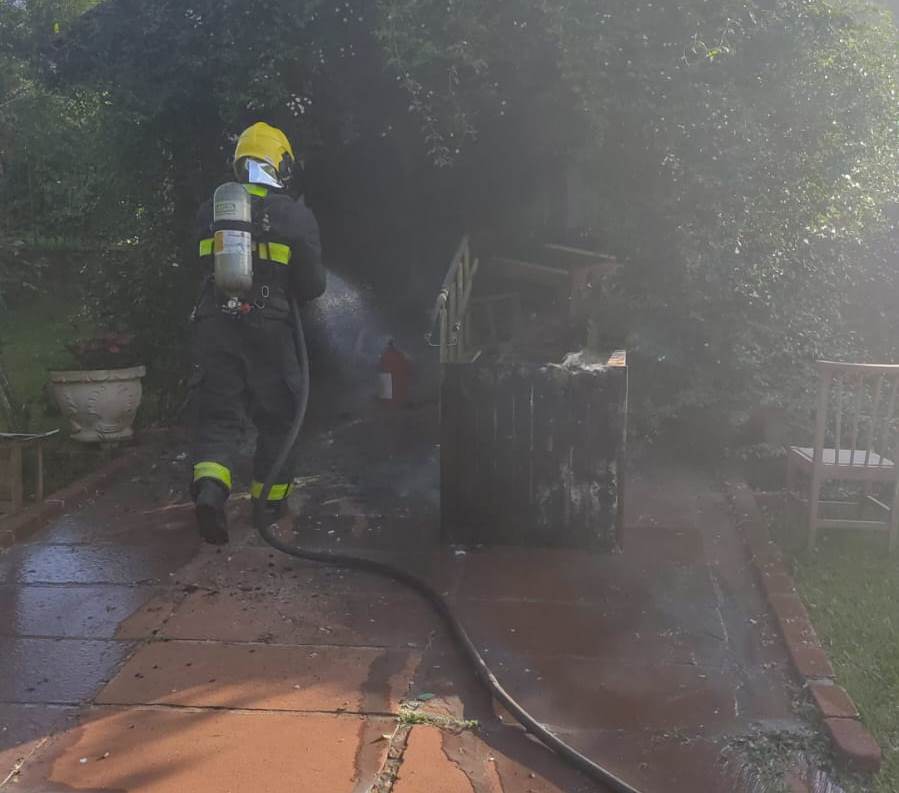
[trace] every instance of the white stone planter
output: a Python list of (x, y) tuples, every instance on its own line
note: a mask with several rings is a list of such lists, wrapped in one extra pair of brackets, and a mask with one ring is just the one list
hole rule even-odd
[(143, 365), (124, 369), (79, 371), (50, 371), (50, 384), (57, 404), (70, 421), (73, 431), (72, 438), (85, 443), (100, 443), (124, 440), (133, 437), (132, 425), (142, 398), (141, 378), (147, 373)]

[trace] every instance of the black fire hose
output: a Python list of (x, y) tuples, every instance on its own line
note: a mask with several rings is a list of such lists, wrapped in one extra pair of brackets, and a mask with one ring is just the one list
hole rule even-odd
[(264, 483), (260, 497), (254, 505), (254, 522), (263, 540), (277, 550), (297, 558), (341, 567), (358, 569), (383, 575), (402, 583), (419, 593), (441, 617), (474, 669), (477, 677), (495, 699), (532, 735), (571, 765), (593, 780), (607, 787), (615, 793), (641, 793), (637, 790), (563, 741), (535, 719), (505, 690), (485, 662), (473, 641), (444, 598), (424, 580), (399, 567), (373, 559), (334, 552), (309, 550), (283, 543), (273, 532), (273, 525), (264, 519), (264, 505), (281, 470), (293, 449), (306, 414), (310, 383), (308, 354), (299, 310), (295, 300), (290, 300), (295, 345), (304, 383), (293, 422), (280, 452)]

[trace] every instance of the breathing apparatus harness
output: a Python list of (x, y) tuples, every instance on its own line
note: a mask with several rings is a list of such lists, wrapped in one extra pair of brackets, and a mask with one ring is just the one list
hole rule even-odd
[[(287, 306), (288, 268), (273, 264), (271, 257), (276, 244), (271, 237), (271, 219), (268, 212), (263, 206), (264, 194), (251, 194), (253, 186), (228, 181), (214, 192), (212, 229), (213, 236), (214, 271), (204, 285), (201, 301), (209, 288), (214, 288), (219, 307), (224, 314), (233, 318), (245, 317), (256, 311), (263, 311), (274, 293), (282, 294)], [(258, 284), (261, 275), (266, 283)]]

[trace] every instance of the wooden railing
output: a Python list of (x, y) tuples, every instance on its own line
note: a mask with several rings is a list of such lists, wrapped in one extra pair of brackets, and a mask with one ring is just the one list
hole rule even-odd
[[(451, 262), (432, 311), (430, 329), (426, 337), (429, 345), (440, 348), (440, 363), (454, 363), (472, 360), (474, 352), (471, 348), (471, 333), (468, 321), (469, 308), (474, 280), (478, 270), (479, 262), (477, 258), (473, 258), (469, 238), (467, 234), (462, 240)], [(438, 335), (437, 343), (433, 338), (436, 328)]]

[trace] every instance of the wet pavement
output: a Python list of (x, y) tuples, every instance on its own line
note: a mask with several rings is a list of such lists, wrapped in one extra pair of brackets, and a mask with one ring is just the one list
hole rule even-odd
[[(526, 736), (480, 689), (437, 619), (415, 593), (379, 576), (300, 562), (270, 550), (246, 527), (249, 504), (240, 496), (232, 502), (233, 542), (224, 550), (198, 544), (184, 487), (188, 471), (177, 434), (149, 442), (141, 466), (88, 505), (0, 557), (0, 783), (19, 791), (280, 791), (291, 789), (355, 793), (577, 793), (601, 790)], [(638, 466), (629, 484), (623, 553), (605, 556), (558, 549), (435, 549), (439, 533), (434, 405), (405, 411), (369, 409), (308, 431), (304, 467), (293, 505), (301, 517), (283, 535), (307, 546), (336, 548), (391, 559), (428, 578), (448, 597), (503, 684), (537, 717), (582, 751), (647, 793), (728, 793), (741, 790), (741, 758), (727, 750), (732, 741), (759, 726), (771, 730), (802, 728), (791, 707), (792, 684), (785, 656), (751, 575), (722, 496), (707, 475), (674, 466)]]

